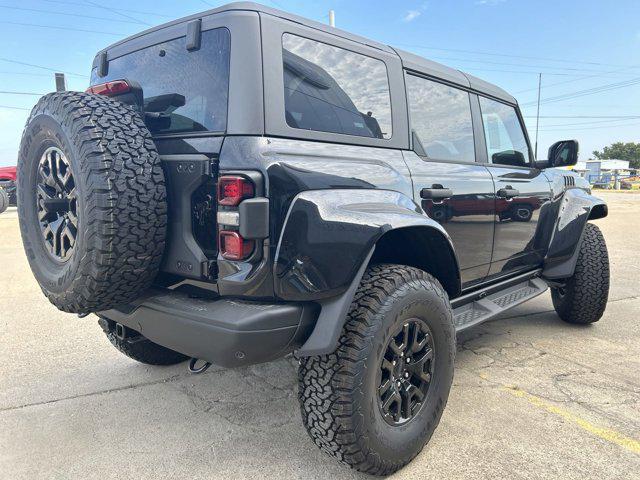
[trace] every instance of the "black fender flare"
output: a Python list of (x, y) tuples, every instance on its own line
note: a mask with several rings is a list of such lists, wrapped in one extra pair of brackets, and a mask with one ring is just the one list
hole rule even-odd
[(299, 355), (318, 355), (330, 353), (335, 350), (349, 307), (374, 252), (377, 241), (390, 231), (410, 227), (422, 227), (445, 239), (454, 260), (459, 283), (459, 269), (453, 245), (447, 233), (441, 225), (429, 217), (406, 195), (393, 191), (366, 189), (340, 189), (336, 190), (315, 190), (302, 192), (294, 198), (287, 214), (277, 247), (274, 262), (274, 286), (277, 297), (287, 301), (316, 301), (322, 308), (312, 334), (298, 351)]
[(557, 280), (571, 277), (574, 272), (580, 245), (587, 221), (605, 217), (608, 213), (608, 208), (605, 202), (601, 199), (592, 195), (583, 189), (573, 188), (565, 191), (561, 199), (555, 224), (544, 261), (542, 277), (549, 280)]

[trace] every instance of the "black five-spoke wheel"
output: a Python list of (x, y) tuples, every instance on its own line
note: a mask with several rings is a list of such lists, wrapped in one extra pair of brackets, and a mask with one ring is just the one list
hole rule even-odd
[(427, 394), (433, 373), (434, 361), (434, 344), (430, 329), (424, 321), (416, 318), (412, 318), (404, 322), (389, 340), (381, 365), (378, 392), (379, 407), (386, 422), (393, 426), (401, 425), (411, 420), (419, 411)]
[(77, 202), (74, 180), (70, 165), (62, 151), (56, 147), (50, 147), (43, 153), (38, 166), (36, 197), (36, 204), (38, 219), (45, 246), (48, 252), (58, 261), (67, 261), (73, 252), (76, 241), (78, 229)]

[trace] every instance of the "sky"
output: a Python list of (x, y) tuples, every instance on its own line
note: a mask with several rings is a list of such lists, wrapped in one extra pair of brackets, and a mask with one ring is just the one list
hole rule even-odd
[[(517, 98), (523, 110), (532, 144), (535, 140), (538, 74), (542, 72), (538, 158), (545, 158), (548, 147), (557, 140), (575, 138), (580, 142), (580, 160), (589, 159), (592, 151), (618, 141), (640, 141), (640, 0), (458, 0), (398, 1), (334, 0), (309, 2), (278, 0), (263, 3), (327, 24), (329, 9), (335, 10), (337, 27), (414, 53), (469, 73), (502, 87)], [(65, 71), (69, 90), (85, 90), (88, 85), (91, 62), (96, 52), (111, 43), (149, 27), (227, 3), (210, 0), (112, 0), (105, 2), (78, 0), (0, 0), (0, 165), (15, 165), (22, 131), (30, 110), (41, 94), (55, 90), (53, 71)]]

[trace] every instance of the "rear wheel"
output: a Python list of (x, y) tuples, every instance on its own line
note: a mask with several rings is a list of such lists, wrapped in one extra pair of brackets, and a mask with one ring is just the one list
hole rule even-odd
[(587, 324), (597, 322), (602, 316), (607, 305), (610, 275), (608, 254), (604, 238), (600, 230), (596, 225), (588, 223), (585, 228), (573, 277), (566, 279), (562, 287), (554, 287), (551, 291), (552, 299), (555, 310), (563, 321), (576, 324)]
[(140, 334), (129, 329), (122, 329), (119, 332), (115, 322), (100, 317), (99, 323), (110, 342), (122, 353), (129, 357), (141, 363), (153, 365), (172, 365), (186, 361), (189, 357), (152, 342)]
[(387, 475), (401, 468), (413, 459), (428, 441), (438, 424), (447, 400), (452, 381), (455, 350), (455, 333), (450, 305), (446, 294), (436, 279), (421, 270), (400, 265), (379, 265), (370, 268), (365, 274), (350, 310), (336, 351), (328, 355), (301, 358), (299, 372), (299, 397), (304, 425), (313, 441), (324, 451), (357, 470), (376, 475)]

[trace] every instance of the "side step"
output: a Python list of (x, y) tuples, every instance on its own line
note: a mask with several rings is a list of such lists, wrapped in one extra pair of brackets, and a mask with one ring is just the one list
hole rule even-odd
[(484, 296), (476, 294), (476, 300), (466, 303), (455, 308), (453, 312), (456, 333), (484, 322), (524, 302), (541, 294), (547, 290), (548, 286), (546, 282), (539, 278), (530, 278), (485, 295)]

